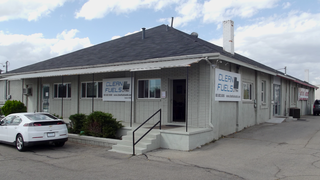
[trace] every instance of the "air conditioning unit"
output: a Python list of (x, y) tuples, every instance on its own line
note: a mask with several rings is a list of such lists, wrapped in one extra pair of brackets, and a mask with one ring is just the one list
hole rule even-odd
[(32, 88), (24, 88), (23, 90), (23, 94), (27, 96), (32, 96)]

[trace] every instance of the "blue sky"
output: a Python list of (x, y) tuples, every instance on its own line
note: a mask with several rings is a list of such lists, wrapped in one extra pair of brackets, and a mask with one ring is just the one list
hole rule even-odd
[(9, 71), (14, 69), (97, 44), (140, 31), (142, 27), (149, 28), (164, 24), (170, 24), (171, 17), (174, 17), (174, 27), (187, 33), (197, 32), (200, 38), (218, 45), (222, 46), (222, 21), (232, 19), (235, 24), (235, 51), (239, 53), (276, 69), (287, 67), (287, 73), (304, 81), (304, 70), (309, 68), (309, 81), (313, 84), (320, 84), (319, 62), (320, 52), (320, 0), (232, 0), (105, 0), (45, 0), (41, 1), (35, 0), (0, 0), (0, 64), (9, 61)]

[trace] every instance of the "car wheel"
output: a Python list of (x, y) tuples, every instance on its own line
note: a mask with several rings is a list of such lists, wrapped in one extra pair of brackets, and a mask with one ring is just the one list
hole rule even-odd
[(57, 147), (61, 147), (64, 146), (65, 142), (56, 142), (53, 144)]
[(18, 151), (24, 151), (25, 149), (24, 142), (23, 138), (21, 134), (19, 134), (16, 138), (16, 147)]

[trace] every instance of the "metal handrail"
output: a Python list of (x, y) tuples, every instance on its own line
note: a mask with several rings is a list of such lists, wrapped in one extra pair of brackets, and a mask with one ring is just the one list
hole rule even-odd
[[(144, 137), (157, 125), (160, 124), (159, 129), (161, 130), (161, 109), (160, 109), (156, 112), (145, 121), (138, 127), (133, 131), (133, 155), (135, 155), (135, 145)], [(136, 143), (135, 140), (135, 132), (147, 122), (157, 114), (158, 113), (160, 113), (159, 116), (160, 114), (160, 120), (152, 127), (141, 137), (139, 139), (139, 141), (138, 139)]]

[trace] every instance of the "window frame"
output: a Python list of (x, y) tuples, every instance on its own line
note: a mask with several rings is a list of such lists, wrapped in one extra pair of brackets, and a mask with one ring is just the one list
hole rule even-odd
[[(148, 79), (138, 79), (137, 82), (138, 87), (137, 88), (137, 98), (142, 100), (143, 99), (161, 99), (161, 78), (152, 78)], [(150, 90), (150, 86), (153, 85), (149, 82), (152, 80), (158, 80), (160, 81), (159, 88), (159, 97), (157, 97), (157, 93), (155, 89), (154, 95), (155, 93), (155, 97), (150, 97), (151, 92)], [(140, 86), (139, 82), (141, 81), (148, 81), (148, 97), (140, 97)], [(145, 92), (142, 93), (145, 94)]]
[[(242, 92), (243, 90), (242, 95), (242, 100), (247, 101), (253, 101), (254, 99), (254, 84), (251, 82), (242, 82)], [(250, 86), (249, 90), (250, 90), (249, 94), (249, 98), (245, 98), (245, 93), (244, 95), (245, 91), (245, 84), (251, 85)]]
[[(64, 83), (54, 83), (53, 86), (53, 98), (56, 99), (60, 99), (64, 98), (67, 99), (71, 99), (72, 96), (71, 91), (72, 93), (71, 87), (72, 89), (71, 82), (66, 82)], [(66, 88), (66, 97), (59, 97), (59, 86), (61, 85), (67, 85)], [(70, 91), (69, 89), (70, 87)]]
[[(89, 81), (83, 81), (85, 82), (81, 82), (81, 93), (80, 98), (83, 99), (89, 99), (93, 98), (98, 99), (102, 99), (103, 97), (102, 89), (103, 83), (102, 81), (93, 81), (95, 82)], [(97, 83), (97, 85), (95, 97), (88, 97), (88, 83)], [(85, 89), (85, 96), (83, 96), (83, 84), (86, 84)], [(99, 96), (99, 89), (102, 91), (100, 93), (101, 96)], [(100, 88), (99, 88), (99, 84), (101, 85)]]

